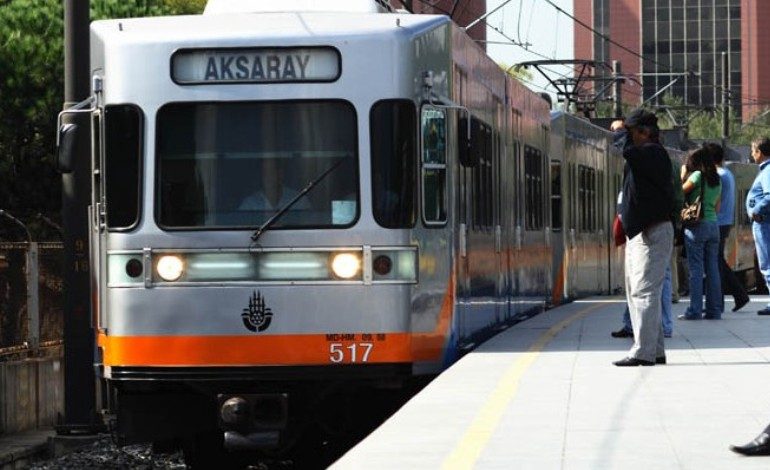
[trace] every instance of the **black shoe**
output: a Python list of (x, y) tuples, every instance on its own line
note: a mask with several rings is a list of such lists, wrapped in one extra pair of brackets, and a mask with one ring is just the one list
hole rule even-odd
[(740, 454), (748, 456), (765, 455), (770, 455), (770, 436), (767, 432), (763, 432), (749, 443), (741, 446), (730, 446), (730, 450)]
[(759, 315), (770, 315), (770, 307), (757, 311), (758, 316)]
[(613, 364), (619, 367), (625, 367), (646, 366), (654, 366), (655, 362), (634, 358), (627, 357), (618, 361), (613, 362)]
[(735, 304), (732, 310), (732, 312), (736, 312), (739, 310), (748, 303), (749, 303), (750, 299), (747, 295), (746, 297), (735, 301)]
[(611, 332), (611, 336), (615, 338), (627, 338), (632, 337), (634, 336), (632, 331), (626, 330), (625, 328), (621, 328), (621, 329), (617, 331)]
[(703, 317), (699, 316), (690, 316), (685, 314), (681, 314), (676, 317), (680, 320), (699, 320)]
[(655, 364), (666, 364), (667, 362), (665, 354), (664, 356), (656, 357), (655, 362)]

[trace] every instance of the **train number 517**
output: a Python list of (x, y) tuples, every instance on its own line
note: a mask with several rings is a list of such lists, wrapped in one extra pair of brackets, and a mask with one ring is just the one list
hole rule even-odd
[(330, 361), (334, 363), (351, 362), (349, 363), (363, 362), (367, 362), (370, 354), (373, 348), (373, 343), (355, 343), (347, 345), (347, 346), (341, 343), (330, 343), (330, 347), (329, 351), (330, 355)]

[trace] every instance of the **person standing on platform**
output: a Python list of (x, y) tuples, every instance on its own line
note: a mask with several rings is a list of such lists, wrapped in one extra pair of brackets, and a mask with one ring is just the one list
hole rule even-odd
[(664, 334), (661, 322), (661, 297), (666, 268), (670, 263), (673, 243), (673, 228), (670, 218), (674, 203), (670, 158), (663, 146), (658, 142), (659, 132), (656, 115), (640, 109), (631, 113), (625, 123), (629, 140), (623, 151), (623, 157), (626, 161), (624, 169), (623, 192), (620, 214), (621, 222), (627, 237), (625, 253), (625, 272), (626, 290), (635, 342), (626, 357), (612, 364), (620, 367), (635, 366), (652, 366), (658, 363), (665, 363)]
[(734, 302), (733, 313), (739, 310), (751, 300), (744, 287), (735, 275), (732, 269), (726, 262), (724, 253), (726, 240), (734, 223), (735, 193), (735, 179), (731, 171), (723, 167), (725, 154), (723, 149), (719, 144), (709, 143), (704, 146), (711, 155), (721, 181), (722, 187), (720, 208), (717, 215), (717, 221), (719, 226), (720, 238), (718, 249), (720, 255), (718, 260), (723, 296), (725, 291), (729, 291), (733, 295)]
[[(685, 244), (689, 276), (690, 305), (684, 314), (679, 316), (679, 320), (699, 320), (703, 318), (713, 320), (721, 319), (723, 304), (718, 258), (719, 230), (717, 223), (717, 214), (719, 210), (722, 189), (720, 179), (710, 153), (704, 148), (699, 148), (689, 154), (682, 170), (683, 189), (690, 204), (701, 201), (701, 215), (700, 219), (685, 227)], [(705, 271), (705, 316), (703, 312), (704, 273)]]
[[(676, 264), (673, 255), (671, 261), (666, 269), (661, 298), (662, 324), (665, 338), (671, 338), (673, 331), (672, 303), (678, 288), (673, 282), (676, 276)], [(680, 212), (684, 201), (684, 196), (679, 179), (678, 174), (679, 165), (671, 158), (672, 174), (672, 186), (674, 194), (674, 205), (671, 216), (672, 223), (676, 224), (679, 223)], [(622, 318), (623, 325), (620, 329), (611, 333), (611, 336), (615, 338), (629, 338), (634, 336), (631, 322), (630, 311), (627, 303)], [(624, 121), (620, 119), (612, 122), (610, 129), (615, 133), (614, 139), (616, 144), (623, 141), (622, 136)], [(678, 301), (678, 292), (675, 299)]]
[[(746, 197), (746, 212), (753, 222), (750, 227), (754, 233), (754, 243), (757, 248), (757, 259), (759, 263), (759, 269), (770, 286), (770, 171), (767, 166), (770, 162), (770, 139), (764, 137), (751, 143), (751, 157), (759, 166), (759, 172)], [(757, 455), (770, 455), (770, 424), (752, 441), (741, 446), (730, 446), (730, 450), (739, 454), (752, 456)], [(762, 315), (770, 315), (770, 305), (756, 313)]]
[[(759, 165), (760, 171), (747, 194), (746, 207), (748, 217), (753, 221), (752, 230), (755, 242), (756, 252), (760, 271), (767, 285), (770, 286), (770, 170), (768, 166), (770, 159), (770, 139), (765, 137), (752, 141), (751, 154), (754, 161)], [(758, 315), (770, 315), (770, 304), (763, 309), (758, 311)]]

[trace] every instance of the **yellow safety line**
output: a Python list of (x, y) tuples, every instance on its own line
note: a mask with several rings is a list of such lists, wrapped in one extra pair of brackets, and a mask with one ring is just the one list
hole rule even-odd
[(449, 456), (443, 462), (442, 469), (446, 470), (465, 469), (471, 469), (474, 465), (497, 427), (504, 412), (516, 395), (521, 377), (538, 357), (543, 348), (561, 331), (575, 321), (581, 319), (594, 310), (607, 305), (601, 304), (595, 304), (581, 310), (553, 326), (548, 330), (524, 353), (514, 362), (504, 374), (491, 394), (458, 444)]

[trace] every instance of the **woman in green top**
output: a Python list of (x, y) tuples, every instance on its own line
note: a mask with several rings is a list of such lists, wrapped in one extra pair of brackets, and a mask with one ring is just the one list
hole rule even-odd
[[(719, 230), (717, 219), (721, 195), (721, 182), (709, 152), (702, 148), (690, 153), (682, 170), (683, 189), (687, 203), (693, 203), (702, 195), (702, 213), (700, 221), (685, 229), (685, 246), (689, 271), (690, 305), (685, 314), (679, 316), (680, 319), (695, 320), (703, 318), (710, 319), (720, 319), (723, 311), (720, 274), (718, 266), (719, 246)], [(706, 305), (705, 315), (702, 316), (703, 294), (703, 280), (704, 268), (706, 279), (705, 283)]]

